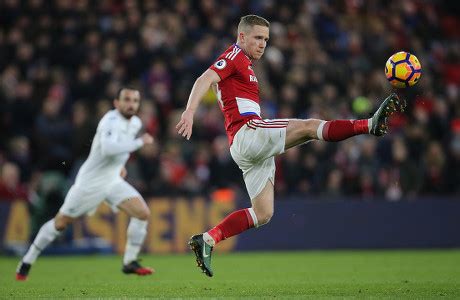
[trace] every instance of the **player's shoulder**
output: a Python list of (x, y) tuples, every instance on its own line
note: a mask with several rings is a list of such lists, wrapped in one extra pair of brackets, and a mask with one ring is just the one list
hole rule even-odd
[(104, 121), (109, 121), (107, 122), (116, 121), (119, 119), (119, 115), (116, 110), (117, 109), (113, 109), (109, 111), (102, 117), (101, 122)]
[(101, 119), (99, 123), (99, 126), (117, 123), (118, 122), (120, 117), (115, 108), (112, 110), (108, 111)]
[(249, 63), (249, 60), (242, 49), (236, 44), (232, 44), (226, 51), (222, 53), (219, 59), (224, 59), (227, 61), (232, 61), (240, 63), (240, 62), (244, 62), (248, 61)]
[(220, 55), (213, 65), (213, 68), (215, 68), (217, 72), (217, 70), (222, 70), (226, 68), (227, 66), (231, 66), (239, 68), (242, 66), (244, 67), (245, 65), (249, 64), (249, 60), (242, 50), (238, 45), (234, 44), (234, 45), (230, 46), (227, 50)]
[(130, 121), (132, 125), (133, 126), (139, 128), (143, 127), (142, 126), (142, 122), (141, 119), (137, 116), (132, 116)]

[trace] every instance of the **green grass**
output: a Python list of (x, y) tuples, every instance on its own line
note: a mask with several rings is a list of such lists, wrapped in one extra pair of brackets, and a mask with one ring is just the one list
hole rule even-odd
[(432, 251), (340, 251), (286, 252), (255, 252), (249, 253), (215, 254), (213, 264), (215, 277), (207, 278), (196, 269), (193, 254), (184, 255), (144, 256), (143, 264), (155, 267), (157, 273), (148, 277), (126, 276), (120, 272), (120, 256), (106, 256), (41, 257), (33, 267), (28, 282), (18, 282), (14, 281), (14, 271), (19, 259), (8, 257), (0, 257), (0, 298), (86, 298), (129, 298), (133, 297), (178, 298), (205, 297), (224, 298), (329, 298), (408, 298), (415, 299), (438, 298), (447, 299), (460, 298), (460, 250), (436, 250)]

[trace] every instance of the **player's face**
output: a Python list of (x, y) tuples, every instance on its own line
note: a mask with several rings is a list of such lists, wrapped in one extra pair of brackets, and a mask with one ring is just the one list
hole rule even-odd
[(116, 108), (125, 118), (130, 119), (132, 116), (137, 114), (139, 108), (140, 102), (140, 94), (138, 90), (123, 89), (120, 94), (119, 99), (115, 99), (114, 104)]
[(246, 32), (242, 32), (243, 36), (241, 37), (242, 45), (247, 55), (252, 59), (257, 60), (261, 58), (264, 53), (265, 48), (266, 48), (269, 37), (269, 28), (264, 26), (254, 25)]

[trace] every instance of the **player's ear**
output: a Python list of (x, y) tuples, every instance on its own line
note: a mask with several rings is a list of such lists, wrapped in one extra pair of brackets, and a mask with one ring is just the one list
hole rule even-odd
[(239, 32), (239, 39), (242, 43), (243, 41), (244, 43), (245, 37), (244, 31), (240, 31), (242, 32)]

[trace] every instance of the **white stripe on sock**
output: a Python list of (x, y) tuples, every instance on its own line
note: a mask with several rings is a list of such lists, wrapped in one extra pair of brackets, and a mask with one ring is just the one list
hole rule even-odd
[(209, 246), (214, 247), (215, 243), (215, 240), (206, 232), (204, 233), (203, 234), (203, 239)]
[(259, 227), (258, 226), (258, 222), (257, 217), (255, 213), (253, 208), (248, 208), (248, 210), (252, 218), (254, 225), (255, 228)]
[(323, 137), (323, 129), (326, 122), (327, 121), (321, 121), (321, 122), (317, 129), (317, 134), (318, 140), (324, 140)]

